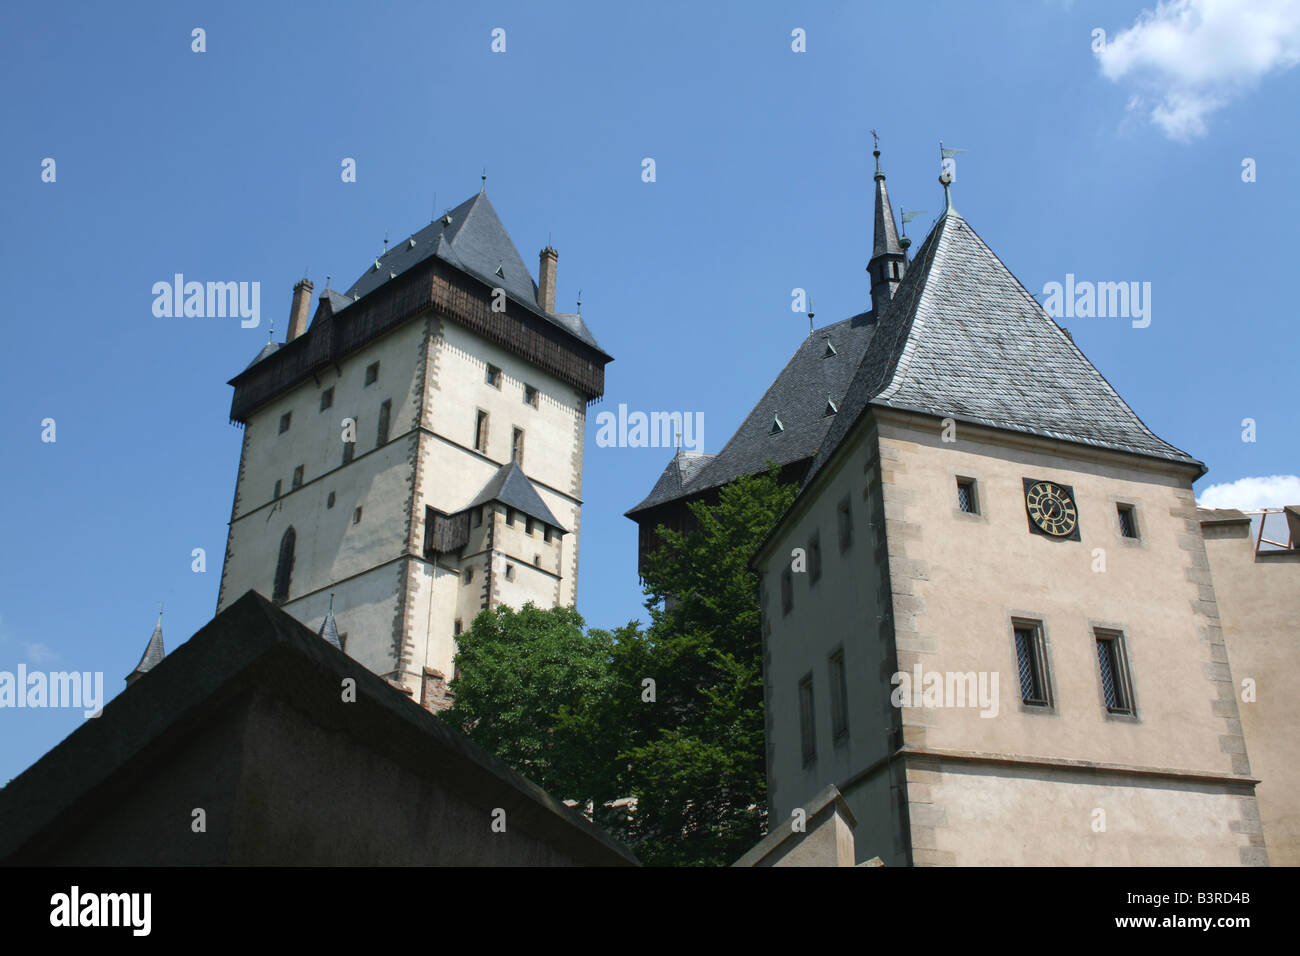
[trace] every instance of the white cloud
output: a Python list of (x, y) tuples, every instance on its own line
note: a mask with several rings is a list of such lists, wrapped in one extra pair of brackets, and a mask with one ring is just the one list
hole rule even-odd
[(1300, 504), (1300, 475), (1275, 475), (1266, 477), (1245, 477), (1229, 483), (1211, 485), (1202, 491), (1196, 502), (1203, 508), (1232, 508), (1242, 510), (1257, 510), (1263, 508), (1276, 508)]
[(28, 662), (38, 665), (50, 661), (56, 660), (59, 656), (53, 649), (41, 643), (34, 643), (22, 642), (26, 652)]
[[(1245, 93), (1269, 73), (1286, 70), (1300, 63), (1300, 0), (1176, 0), (1159, 0), (1154, 11), (1143, 10), (1133, 27), (1116, 34), (1097, 55), (1102, 74), (1112, 81), (1131, 80), (1155, 101), (1148, 115), (1171, 139), (1186, 141), (1206, 134), (1208, 116)], [(1129, 100), (1129, 109), (1142, 100), (1136, 98)]]

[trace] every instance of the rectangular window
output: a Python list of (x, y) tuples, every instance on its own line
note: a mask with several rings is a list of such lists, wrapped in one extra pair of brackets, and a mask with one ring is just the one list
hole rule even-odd
[(847, 693), (844, 659), (844, 652), (842, 648), (831, 654), (829, 660), (832, 726), (833, 740), (836, 744), (848, 736)]
[(837, 508), (839, 543), (840, 551), (845, 553), (852, 545), (852, 521), (850, 497), (846, 495), (841, 501)]
[(333, 387), (325, 389), (321, 394), (320, 403), (320, 412), (332, 408), (334, 391)]
[(515, 522), (515, 512), (513, 508), (506, 507), (506, 524), (509, 526), (513, 526)]
[(353, 521), (353, 525), (359, 524), (362, 514), (362, 507), (358, 507), (354, 510)]
[(290, 427), (291, 417), (291, 412), (286, 412), (281, 417), (279, 421), (279, 433), (284, 433), (288, 431)]
[(806, 766), (816, 759), (816, 742), (813, 679), (811, 673), (800, 680), (798, 688), (801, 736), (802, 762)]
[(304, 465), (299, 465), (294, 470), (292, 478), (292, 489), (298, 489), (303, 483), (304, 469)]
[(365, 373), (364, 385), (368, 386), (377, 382), (380, 364), (379, 362), (375, 362), (367, 367)]
[(781, 579), (781, 597), (783, 613), (788, 615), (792, 609), (793, 603), (793, 581), (791, 568), (787, 566), (783, 569)]
[(521, 465), (523, 464), (524, 442), (524, 431), (519, 428), (514, 428), (512, 438), (512, 460)]
[(1120, 529), (1122, 537), (1135, 539), (1139, 537), (1135, 511), (1133, 505), (1121, 504), (1117, 508)]
[(430, 506), (426, 506), (425, 513), (425, 529), (423, 553), (426, 559), (432, 559), (434, 552), (434, 538), (436, 519), (436, 514), (434, 509)]
[(1097, 630), (1095, 634), (1104, 702), (1108, 711), (1115, 714), (1134, 715), (1135, 711), (1130, 676), (1122, 632)]
[(463, 629), (462, 620), (458, 618), (454, 621), (454, 636), (458, 636), (462, 633)]
[(377, 436), (377, 443), (376, 448), (388, 443), (390, 425), (391, 409), (391, 400), (385, 400), (381, 405), (380, 409)]
[(359, 424), (354, 418), (351, 432), (352, 440), (344, 440), (343, 464), (349, 463), (354, 460), (356, 443), (355, 439), (356, 435), (356, 431), (359, 427)]
[(476, 528), (481, 527), (483, 522), (483, 516), (484, 508), (477, 508), (473, 514), (473, 526)]
[(282, 484), (282, 480), (277, 479), (274, 486), (274, 491), (273, 498), (278, 499), (281, 495)]
[(820, 579), (822, 566), (821, 564), (820, 537), (818, 532), (813, 535), (808, 544), (808, 568), (810, 579), (810, 583), (815, 583)]
[(535, 408), (539, 407), (538, 390), (533, 386), (525, 385), (523, 399), (524, 403)]
[(515, 577), (515, 566), (511, 564), (507, 564), (505, 574), (506, 580), (513, 581)]
[(1014, 622), (1014, 634), (1016, 647), (1019, 679), (1023, 702), (1027, 705), (1050, 706), (1050, 696), (1044, 643), (1041, 622), (1018, 622)]
[(474, 444), (475, 449), (482, 453), (486, 453), (487, 447), (488, 417), (488, 413), (479, 409), (477, 413)]
[(543, 534), (545, 542), (550, 543), (552, 539), (552, 535), (553, 531), (551, 526), (547, 524), (548, 525), (544, 525), (544, 529)]
[(978, 504), (976, 495), (975, 480), (968, 478), (957, 478), (957, 496), (959, 508), (963, 513), (978, 514)]
[(474, 576), (474, 569), (475, 568), (471, 567), (466, 570), (464, 581), (465, 584), (469, 584), (473, 582)]
[(485, 381), (489, 385), (498, 389), (501, 387), (502, 373), (501, 369), (493, 365), (489, 364), (486, 369)]
[(534, 519), (527, 516), (525, 526), (526, 534), (530, 536), (534, 535)]

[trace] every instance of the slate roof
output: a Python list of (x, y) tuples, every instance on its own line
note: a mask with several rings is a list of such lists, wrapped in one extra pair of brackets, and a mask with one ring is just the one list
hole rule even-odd
[(335, 619), (331, 608), (327, 613), (326, 617), (318, 633), (318, 636), (334, 647), (342, 651), (343, 649)]
[(249, 364), (246, 369), (251, 367), (277, 351), (281, 348), (283, 343), (273, 341), (269, 341), (253, 360)]
[(147, 673), (164, 659), (165, 653), (160, 615), (157, 623), (140, 661), (131, 673), (135, 675)]
[(868, 404), (906, 410), (1086, 445), (1197, 465), (1205, 471), (1200, 461), (1154, 435), (1063, 331), (962, 218), (951, 208), (928, 235), (880, 320), (878, 329), (821, 449), (804, 480), (805, 487), (831, 457)]
[[(718, 455), (674, 456), (647, 497), (625, 514), (629, 517), (663, 503), (698, 493), (764, 470), (769, 459), (782, 466), (814, 456), (836, 415), (826, 416), (828, 400), (843, 408), (841, 401), (876, 329), (871, 311), (822, 328), (808, 336)], [(779, 417), (783, 430), (773, 431), (774, 417)], [(833, 346), (834, 354), (828, 354), (827, 341)]]
[(435, 256), (473, 275), (490, 286), (503, 288), (508, 296), (593, 348), (601, 349), (580, 316), (546, 313), (537, 303), (537, 285), (485, 193), (480, 192), (411, 236), (395, 243), (371, 264), (338, 301), (331, 297), (331, 305), (336, 313), (431, 256)]
[(515, 461), (511, 461), (498, 470), (467, 508), (471, 509), (495, 500), (551, 526), (563, 533), (568, 533), (546, 506), (534, 486)]

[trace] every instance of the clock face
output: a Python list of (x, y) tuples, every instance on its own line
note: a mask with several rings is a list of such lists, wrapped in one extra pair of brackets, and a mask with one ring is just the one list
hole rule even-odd
[(1055, 538), (1065, 538), (1076, 534), (1078, 523), (1078, 514), (1071, 490), (1051, 481), (1036, 481), (1032, 483), (1026, 480), (1026, 504), (1030, 518), (1034, 525), (1044, 533)]

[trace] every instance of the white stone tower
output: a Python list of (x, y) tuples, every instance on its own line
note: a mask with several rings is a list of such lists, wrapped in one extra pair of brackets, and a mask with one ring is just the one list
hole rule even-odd
[(441, 706), (455, 651), (455, 636), (483, 609), (500, 605), (566, 606), (575, 603), (586, 407), (603, 394), (605, 354), (579, 316), (554, 312), (557, 253), (548, 246), (540, 255), (539, 286), (533, 279), (485, 194), (481, 192), (376, 258), (345, 294), (326, 289), (308, 326), (311, 283), (304, 279), (295, 286), (287, 342), (270, 342), (249, 367), (230, 381), (235, 390), (230, 417), (245, 429), (218, 602), (218, 612), (252, 588), (316, 630), (323, 626), (334, 594), (333, 614), (344, 651), (430, 708)]

